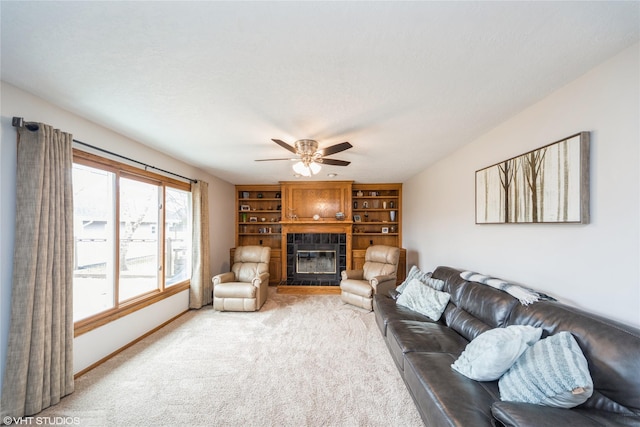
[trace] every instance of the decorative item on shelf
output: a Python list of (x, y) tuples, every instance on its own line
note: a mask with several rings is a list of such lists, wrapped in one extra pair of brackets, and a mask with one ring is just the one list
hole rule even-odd
[(240, 211), (250, 211), (251, 209), (252, 208), (248, 205), (241, 205), (240, 207)]
[(391, 226), (390, 228), (390, 232), (393, 233), (395, 233), (397, 229), (396, 226)]
[(397, 211), (394, 210), (390, 211), (390, 218), (391, 222), (395, 222), (396, 220), (396, 212)]
[(247, 199), (251, 196), (250, 195), (249, 192), (245, 191), (244, 191), (240, 194), (242, 194), (242, 198)]
[(356, 193), (357, 197), (363, 197), (364, 193), (361, 191), (359, 191)]
[(312, 218), (313, 218), (313, 220), (317, 221), (321, 218), (320, 217), (318, 214), (314, 214)]
[(369, 208), (369, 204), (368, 201), (364, 201), (362, 204), (362, 208), (364, 209), (368, 209)]
[(384, 234), (388, 234), (389, 232), (389, 227), (382, 227), (381, 232)]
[(387, 207), (387, 203), (388, 202), (384, 201), (382, 207), (383, 205), (383, 209), (386, 209)]
[(390, 209), (393, 209), (395, 206), (393, 201), (390, 201), (389, 204)]
[(369, 216), (368, 212), (365, 212), (364, 215), (364, 222), (368, 222), (369, 218)]
[(262, 193), (258, 193), (257, 196), (257, 198), (263, 198), (263, 194)]
[(359, 202), (355, 201), (353, 203), (353, 208), (356, 209), (358, 208), (358, 203)]
[(261, 220), (261, 222), (266, 222), (266, 218), (264, 217), (262, 217)]
[(288, 208), (289, 211), (288, 216), (289, 220), (295, 220), (297, 219), (297, 215), (295, 213), (295, 208)]
[(247, 215), (246, 213), (242, 213), (241, 216), (241, 220), (242, 222), (246, 222), (247, 220)]
[(338, 220), (344, 220), (345, 218), (345, 214), (342, 212), (338, 212), (335, 214), (335, 218)]
[(280, 192), (276, 192), (275, 197), (276, 199), (280, 199), (281, 198), (281, 194)]
[(362, 220), (360, 215), (356, 214), (357, 215), (353, 215), (354, 222), (361, 222)]
[(378, 209), (380, 206), (380, 201), (378, 200), (373, 200), (372, 205), (372, 206), (374, 209)]
[(251, 216), (253, 217), (249, 217), (249, 222), (258, 222), (258, 221), (257, 217)]

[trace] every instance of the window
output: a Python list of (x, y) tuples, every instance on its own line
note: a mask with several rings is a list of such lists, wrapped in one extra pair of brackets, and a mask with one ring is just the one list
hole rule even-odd
[(76, 150), (74, 154), (73, 180), (74, 202), (74, 238), (75, 248), (74, 271), (74, 318), (77, 336), (78, 325), (86, 325), (97, 319), (102, 325), (111, 315), (115, 319), (121, 311), (148, 305), (150, 300), (163, 298), (188, 287), (191, 273), (191, 196), (189, 184), (178, 181)]

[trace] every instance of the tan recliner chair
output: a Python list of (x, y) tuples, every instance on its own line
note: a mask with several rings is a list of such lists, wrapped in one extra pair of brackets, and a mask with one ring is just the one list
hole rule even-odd
[(214, 309), (221, 311), (258, 311), (267, 299), (269, 279), (269, 265), (271, 248), (263, 246), (238, 246), (234, 254), (234, 263), (230, 272), (219, 274), (212, 278), (214, 298)]
[(373, 310), (373, 295), (377, 293), (385, 293), (395, 288), (400, 253), (400, 249), (396, 247), (379, 245), (375, 246), (371, 246), (366, 250), (365, 257), (365, 262), (362, 270), (346, 270), (341, 272), (342, 279), (340, 283), (341, 293), (341, 299), (345, 302), (369, 310)]

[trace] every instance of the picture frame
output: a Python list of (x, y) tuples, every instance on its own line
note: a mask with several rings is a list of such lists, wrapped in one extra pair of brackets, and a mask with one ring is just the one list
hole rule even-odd
[(240, 207), (240, 211), (250, 211), (251, 209), (252, 208), (248, 205), (241, 205)]
[(360, 215), (358, 214), (354, 214), (356, 215), (353, 215), (354, 222), (361, 222), (362, 220)]
[(477, 171), (475, 175), (475, 224), (573, 223), (578, 224), (588, 224), (590, 219), (589, 210), (589, 156), (590, 132), (581, 132), (544, 146)]
[(250, 197), (250, 193), (246, 191), (243, 191), (242, 194), (242, 198), (244, 199), (248, 199)]
[(381, 231), (383, 235), (384, 234), (388, 234), (389, 232), (389, 227), (382, 227)]
[(249, 217), (249, 222), (258, 222), (258, 218), (254, 216), (250, 216), (252, 217)]

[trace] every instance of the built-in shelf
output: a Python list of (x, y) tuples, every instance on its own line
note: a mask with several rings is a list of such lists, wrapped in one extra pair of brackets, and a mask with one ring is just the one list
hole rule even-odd
[[(370, 245), (385, 245), (402, 247), (402, 184), (359, 184), (348, 181), (333, 181), (309, 182), (291, 181), (273, 185), (236, 185), (236, 205), (235, 238), (236, 246), (253, 245), (264, 245), (272, 248), (270, 268), (270, 284), (277, 284), (286, 279), (284, 273), (287, 267), (286, 252), (287, 233), (345, 233), (347, 240), (347, 267), (354, 268), (360, 261), (360, 257)], [(338, 212), (344, 215), (345, 220), (339, 220), (335, 217)], [(321, 217), (314, 221), (315, 214)], [(395, 216), (392, 222), (392, 211)]]

